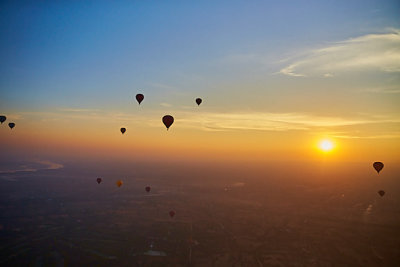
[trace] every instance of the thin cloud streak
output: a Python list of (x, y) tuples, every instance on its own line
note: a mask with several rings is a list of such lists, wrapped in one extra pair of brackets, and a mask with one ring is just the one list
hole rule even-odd
[(383, 134), (381, 135), (366, 136), (354, 135), (332, 135), (332, 137), (340, 139), (396, 139), (400, 138), (400, 134)]
[(394, 87), (390, 87), (384, 88), (386, 87), (367, 88), (362, 89), (358, 90), (361, 92), (370, 93), (389, 94), (399, 94), (400, 92), (400, 87), (398, 86), (392, 86)]
[(60, 169), (64, 167), (64, 165), (46, 160), (32, 160), (32, 161), (25, 164), (19, 166), (15, 169), (10, 170), (0, 171), (0, 174), (10, 174), (22, 172), (36, 172), (42, 170), (53, 170)]
[(365, 71), (370, 70), (386, 72), (400, 72), (400, 30), (392, 28), (391, 32), (380, 34), (371, 34), (336, 43), (330, 46), (314, 50), (305, 55), (280, 70), (280, 74), (297, 77), (317, 76), (330, 77), (335, 76), (340, 73), (351, 71)]
[(92, 109), (76, 108), (63, 108), (59, 109), (60, 111), (65, 112), (75, 112), (79, 113), (92, 112), (96, 112), (100, 110), (98, 109)]
[[(392, 124), (398, 129), (400, 125), (400, 118), (373, 114), (361, 114), (357, 116), (346, 118), (331, 116), (322, 116), (306, 113), (300, 113), (294, 112), (290, 113), (242, 112), (223, 113), (215, 112), (189, 112), (186, 110), (179, 109), (177, 110), (171, 110), (169, 113), (175, 117), (174, 127), (186, 129), (194, 129), (202, 131), (273, 131), (277, 132), (282, 131), (318, 131), (333, 130), (332, 136), (335, 135), (341, 138), (396, 138), (400, 133), (396, 131), (385, 132), (380, 135), (369, 136), (353, 135), (351, 130), (337, 131), (338, 128), (370, 125), (375, 128), (377, 125)], [(134, 122), (145, 127), (160, 127), (162, 123), (161, 120), (161, 113), (157, 112), (150, 112), (144, 117), (121, 112), (95, 113), (82, 112), (81, 114), (77, 112), (27, 112), (22, 114), (27, 119), (40, 117), (42, 122), (55, 121), (65, 121), (68, 119), (77, 119), (97, 123), (106, 121), (122, 123)]]
[(196, 115), (189, 113), (180, 120), (185, 127), (196, 128), (200, 128), (204, 130), (216, 130), (220, 131), (225, 130), (249, 130), (272, 131), (308, 130), (319, 128), (325, 128), (360, 125), (390, 123), (400, 123), (400, 120), (391, 118), (377, 119), (371, 117), (367, 119), (346, 119), (338, 117), (325, 117), (302, 113), (216, 113), (204, 113)]

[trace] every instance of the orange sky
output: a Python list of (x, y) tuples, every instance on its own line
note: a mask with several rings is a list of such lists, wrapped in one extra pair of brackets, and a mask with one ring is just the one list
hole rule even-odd
[[(15, 151), (23, 155), (54, 155), (68, 157), (78, 157), (85, 156), (97, 158), (120, 158), (164, 160), (177, 159), (193, 160), (204, 159), (257, 161), (286, 161), (321, 160), (351, 162), (376, 161), (376, 160), (397, 162), (400, 157), (400, 146), (396, 139), (390, 138), (334, 138), (329, 132), (337, 129), (330, 127), (330, 131), (314, 130), (281, 130), (271, 131), (248, 129), (235, 129), (211, 130), (203, 128), (198, 129), (185, 125), (185, 121), (177, 119), (168, 132), (159, 118), (158, 124), (156, 119), (150, 118), (148, 124), (139, 122), (123, 123), (87, 119), (73, 123), (68, 119), (61, 119), (54, 121), (37, 122), (25, 120), (26, 124), (20, 123), (12, 131), (3, 124), (0, 132), (4, 151)], [(318, 142), (327, 138), (334, 143), (334, 149), (329, 152), (324, 152), (319, 149)], [(118, 131), (121, 126), (127, 127), (127, 132), (123, 135)]]
[[(324, 2), (303, 3), (302, 7), (276, 2), (265, 2), (254, 5), (213, 3), (216, 1), (197, 5), (145, 4), (138, 10), (135, 3), (118, 6), (99, 3), (97, 8), (77, 3), (39, 6), (6, 4), (0, 10), (4, 16), (0, 28), (3, 37), (0, 50), (3, 66), (0, 70), (0, 114), (8, 117), (0, 127), (3, 156), (24, 157), (101, 157), (168, 160), (172, 159), (189, 160), (207, 159), (224, 160), (300, 161), (307, 160), (400, 162), (400, 26), (396, 4), (365, 3), (359, 4)], [(315, 147), (324, 138), (332, 139), (336, 146), (332, 152), (324, 153)], [(160, 119), (168, 114), (174, 116), (175, 122), (168, 132)], [(139, 106), (135, 99), (137, 93), (144, 93), (144, 100)], [(15, 122), (16, 126), (12, 131), (6, 126), (10, 122)], [(194, 101), (197, 97), (204, 99), (199, 107)], [(121, 127), (128, 128), (124, 136), (118, 131)], [(27, 19), (19, 20), (20, 14), (25, 14)]]

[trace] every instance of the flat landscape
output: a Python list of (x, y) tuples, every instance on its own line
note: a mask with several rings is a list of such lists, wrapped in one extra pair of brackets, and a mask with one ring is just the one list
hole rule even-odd
[[(335, 172), (333, 167), (324, 173), (318, 171), (311, 165), (288, 169), (272, 166), (249, 164), (235, 167), (215, 164), (162, 164), (146, 165), (113, 163), (113, 169), (107, 169), (104, 164), (69, 165), (59, 169), (28, 172), (2, 173), (0, 177), (0, 266), (222, 266), (396, 266), (400, 259), (400, 182), (389, 172), (379, 177), (370, 170), (361, 171), (359, 176), (340, 177), (346, 172)], [(380, 197), (377, 193), (377, 186), (386, 186), (386, 196)], [(362, 170), (364, 164), (354, 164), (347, 167)], [(118, 188), (115, 183), (119, 178), (124, 184)], [(96, 177), (103, 177), (102, 183), (97, 184)], [(152, 186), (149, 194), (143, 189), (147, 186)], [(172, 219), (169, 215), (170, 210), (177, 212)]]

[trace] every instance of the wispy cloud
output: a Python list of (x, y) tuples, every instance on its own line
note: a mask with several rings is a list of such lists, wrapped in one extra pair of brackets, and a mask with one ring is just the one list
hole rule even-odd
[[(336, 116), (325, 116), (308, 113), (293, 112), (289, 113), (253, 112), (231, 112), (227, 113), (219, 112), (191, 112), (183, 108), (171, 110), (170, 114), (175, 117), (174, 127), (190, 129), (195, 129), (201, 131), (276, 131), (274, 132), (294, 131), (329, 132), (331, 136), (339, 138), (396, 138), (400, 136), (400, 118), (396, 116), (369, 114), (359, 114), (351, 116), (342, 117)], [(28, 116), (39, 117), (46, 121), (52, 118), (56, 118), (60, 121), (64, 121), (72, 118), (90, 122), (99, 122), (103, 125), (105, 118), (112, 123), (117, 123), (121, 124), (134, 122), (143, 127), (157, 128), (161, 127), (161, 117), (160, 112), (154, 111), (146, 114), (146, 116), (139, 116), (122, 112), (99, 113), (95, 114), (89, 113), (85, 113), (81, 114), (60, 112), (34, 113), (30, 112)], [(375, 132), (370, 129), (382, 129), (378, 132)], [(385, 132), (383, 129), (389, 129)]]
[(260, 113), (255, 112), (251, 113), (205, 113), (197, 114), (187, 113), (182, 119), (178, 119), (187, 127), (196, 128), (201, 128), (204, 130), (225, 131), (232, 130), (249, 130), (272, 131), (308, 130), (319, 128), (327, 128), (349, 126), (383, 123), (400, 123), (400, 119), (390, 118), (379, 118), (362, 116), (362, 118), (351, 118), (331, 117), (319, 116), (303, 113)]
[(377, 70), (384, 72), (400, 72), (400, 30), (393, 28), (390, 32), (379, 34), (371, 34), (335, 43), (329, 46), (311, 51), (302, 56), (280, 70), (280, 74), (297, 77), (314, 76), (318, 76), (331, 77), (341, 73), (350, 71)]
[(384, 139), (396, 139), (400, 138), (400, 133), (396, 134), (390, 134), (372, 135), (330, 135), (335, 138), (346, 139)]
[(52, 162), (48, 160), (44, 160), (36, 159), (38, 160), (33, 160), (17, 166), (17, 167), (13, 169), (9, 169), (1, 171), (0, 170), (0, 174), (11, 174), (23, 172), (36, 172), (42, 170), (54, 170), (59, 169), (64, 167), (63, 165), (58, 163)]
[(100, 110), (96, 109), (91, 109), (75, 108), (61, 108), (58, 110), (65, 112), (72, 112), (81, 113), (92, 112), (96, 112)]
[(160, 106), (165, 107), (171, 107), (172, 105), (168, 103), (163, 103), (165, 102), (161, 103), (160, 102)]
[(384, 87), (366, 88), (360, 89), (360, 92), (373, 93), (391, 94), (399, 94), (400, 92), (400, 86), (393, 86), (389, 87)]

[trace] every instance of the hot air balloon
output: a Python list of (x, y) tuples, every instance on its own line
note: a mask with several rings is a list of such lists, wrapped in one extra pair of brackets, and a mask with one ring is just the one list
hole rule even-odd
[(102, 181), (102, 178), (97, 178), (96, 180), (99, 185)]
[(9, 123), (8, 125), (12, 130), (15, 126), (15, 123)]
[(121, 128), (120, 130), (123, 135), (126, 131), (126, 128)]
[(373, 165), (374, 168), (377, 172), (379, 175), (379, 172), (383, 169), (384, 165), (382, 162), (374, 162)]
[(199, 105), (202, 103), (202, 99), (200, 98), (196, 98), (196, 100), (195, 100), (198, 106)]
[(122, 186), (123, 182), (120, 180), (119, 179), (116, 183), (117, 186), (120, 187)]
[(385, 193), (385, 191), (381, 190), (379, 190), (378, 193), (381, 197), (383, 197)]
[(167, 129), (167, 131), (172, 124), (173, 124), (174, 120), (174, 118), (170, 115), (165, 115), (162, 119), (163, 122)]
[(146, 186), (145, 189), (146, 192), (149, 193), (151, 189), (150, 186)]
[(169, 214), (172, 219), (175, 215), (175, 211), (171, 210), (169, 213)]
[(136, 97), (136, 99), (139, 104), (140, 106), (140, 104), (144, 99), (144, 95), (142, 94), (137, 94)]
[(1, 125), (5, 120), (6, 122), (6, 116), (0, 116), (0, 121)]

